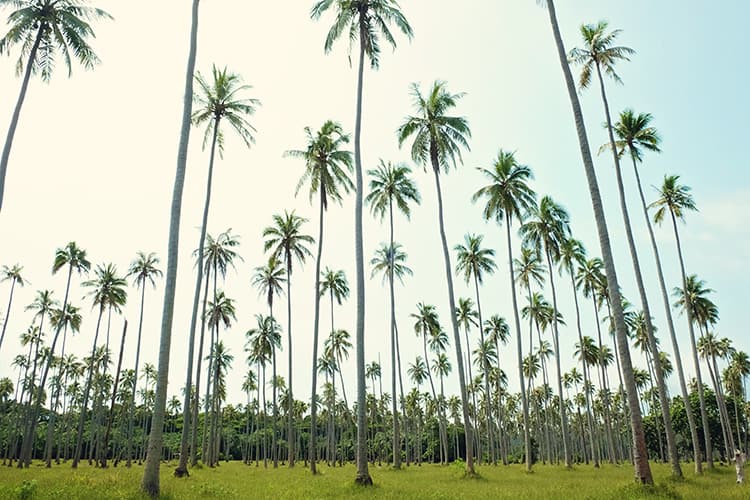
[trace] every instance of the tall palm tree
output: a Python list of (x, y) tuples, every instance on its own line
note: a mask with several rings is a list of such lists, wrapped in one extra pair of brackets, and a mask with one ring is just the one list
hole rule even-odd
[[(370, 177), (370, 191), (365, 200), (370, 206), (372, 212), (382, 220), (387, 214), (389, 221), (389, 245), (381, 247), (380, 252), (386, 252), (379, 256), (388, 258), (387, 267), (381, 269), (385, 270), (384, 278), (388, 278), (390, 301), (390, 324), (392, 383), (393, 443), (393, 466), (397, 469), (401, 467), (400, 434), (396, 393), (397, 359), (397, 352), (395, 308), (394, 274), (397, 270), (395, 260), (399, 253), (398, 246), (394, 241), (394, 226), (393, 211), (394, 201), (397, 208), (409, 219), (411, 211), (409, 203), (413, 202), (417, 204), (421, 203), (421, 198), (414, 182), (410, 177), (411, 169), (404, 164), (394, 165), (389, 162), (387, 164), (381, 159), (378, 168), (366, 171)], [(399, 365), (398, 376), (400, 381), (401, 374)], [(403, 273), (398, 277), (401, 282)], [(376, 265), (374, 261), (370, 263)]]
[[(452, 268), (443, 218), (443, 205), (440, 178), (441, 170), (447, 174), (451, 167), (462, 161), (461, 149), (469, 149), (468, 140), (472, 135), (466, 118), (447, 115), (464, 94), (450, 94), (444, 81), (435, 81), (427, 94), (423, 95), (418, 85), (414, 83), (411, 87), (414, 108), (417, 114), (406, 118), (397, 133), (400, 147), (412, 136), (411, 154), (413, 161), (426, 167), (431, 166), (434, 175), (438, 202), (438, 220), (444, 259), (450, 315), (454, 338), (457, 360), (463, 359), (456, 313), (452, 274)], [(468, 398), (463, 363), (457, 362), (464, 417), (465, 437), (467, 454), (466, 473), (471, 476), (475, 475), (473, 456), (468, 452), (473, 441), (473, 434), (469, 414)]]
[(619, 286), (609, 238), (609, 234), (585, 126), (583, 115), (559, 27), (553, 0), (547, 0), (543, 3), (547, 8), (559, 60), (565, 81), (576, 127), (583, 164), (586, 175), (603, 261), (605, 265), (609, 295), (612, 306), (612, 315), (614, 319), (618, 350), (620, 354), (623, 376), (626, 388), (633, 441), (633, 461), (636, 480), (646, 484), (653, 484), (653, 479), (648, 461), (642, 418), (633, 372), (628, 343), (627, 328), (625, 323)]
[[(92, 288), (90, 294), (93, 298), (92, 308), (98, 306), (98, 313), (95, 333), (92, 345), (92, 360), (96, 353), (101, 321), (105, 309), (120, 311), (127, 301), (127, 283), (125, 279), (117, 275), (117, 268), (112, 264), (97, 266), (95, 279), (84, 282), (84, 286)], [(94, 372), (94, 362), (89, 366), (78, 425), (77, 440), (73, 458), (72, 467), (77, 468), (82, 451), (83, 431), (87, 408)], [(92, 416), (94, 411), (92, 407)]]
[(344, 360), (349, 358), (349, 351), (352, 346), (350, 339), (350, 335), (348, 331), (343, 329), (336, 329), (331, 331), (324, 344), (325, 350), (335, 360), (335, 367), (339, 374), (339, 378), (342, 385), (342, 394), (347, 413), (349, 410), (348, 402), (347, 400), (343, 376), (341, 368)]
[[(618, 155), (622, 156), (627, 148), (632, 161), (636, 182), (656, 264), (656, 268), (668, 327), (674, 353), (681, 393), (684, 401), (688, 401), (688, 393), (684, 375), (681, 356), (673, 321), (672, 314), (660, 257), (647, 207), (638, 169), (638, 163), (642, 163), (644, 151), (660, 152), (659, 146), (661, 139), (656, 129), (651, 125), (652, 115), (648, 113), (635, 114), (633, 110), (627, 109), (620, 113), (619, 121), (614, 125), (613, 129), (617, 139), (615, 143)], [(687, 404), (686, 411), (690, 431), (693, 450), (695, 473), (702, 474), (702, 463), (700, 446), (695, 419), (691, 408)]]
[(295, 258), (300, 265), (304, 263), (306, 258), (313, 255), (306, 245), (314, 244), (314, 238), (302, 232), (302, 225), (309, 221), (305, 218), (301, 217), (292, 212), (285, 211), (283, 216), (275, 214), (273, 218), (274, 225), (263, 228), (264, 251), (271, 251), (274, 256), (282, 260), (286, 266), (287, 324), (288, 354), (288, 406), (287, 410), (288, 420), (287, 436), (288, 446), (288, 465), (293, 468), (295, 460), (294, 443), (294, 415), (293, 408), (294, 402), (293, 393), (292, 348), (291, 283), (293, 262)]
[(359, 59), (354, 141), (355, 191), (355, 247), (357, 320), (356, 329), (358, 397), (357, 436), (357, 472), (356, 483), (364, 485), (372, 485), (372, 480), (368, 472), (366, 438), (366, 390), (364, 340), (365, 318), (365, 304), (363, 236), (362, 221), (364, 192), (361, 153), (361, 135), (364, 68), (365, 58), (369, 59), (371, 68), (377, 69), (379, 65), (381, 37), (395, 49), (396, 43), (388, 24), (393, 24), (411, 40), (412, 30), (408, 22), (399, 9), (398, 3), (394, 0), (318, 0), (311, 9), (311, 18), (318, 20), (325, 11), (335, 5), (336, 18), (327, 35), (324, 48), (326, 52), (330, 51), (335, 41), (345, 33), (352, 47), (354, 40), (359, 40)]
[[(574, 48), (570, 53), (571, 59), (582, 67), (579, 83), (581, 90), (586, 89), (590, 84), (594, 70), (598, 78), (605, 115), (610, 146), (613, 156), (621, 210), (635, 277), (643, 310), (646, 318), (646, 327), (652, 352), (658, 352), (656, 339), (653, 326), (650, 321), (651, 313), (640, 266), (637, 250), (632, 232), (617, 148), (615, 142), (612, 121), (602, 73), (603, 71), (617, 83), (622, 83), (615, 70), (616, 63), (623, 60), (628, 61), (628, 56), (635, 53), (630, 47), (613, 45), (621, 30), (607, 32), (608, 24), (605, 20), (594, 24), (582, 25), (580, 29), (584, 44), (583, 48)], [(657, 362), (654, 368), (667, 441), (671, 467), (671, 472), (674, 477), (682, 477), (675, 437), (669, 410), (670, 403), (666, 390), (663, 373)]]
[[(39, 360), (39, 350), (40, 344), (44, 335), (44, 319), (50, 316), (54, 312), (60, 303), (52, 297), (53, 292), (49, 290), (39, 290), (31, 304), (25, 307), (25, 311), (34, 311), (33, 322), (39, 319), (39, 323), (38, 327), (33, 327), (36, 329), (35, 338), (35, 350), (33, 358), (33, 364), (31, 376), (31, 382), (36, 380), (37, 365)], [(27, 405), (30, 405), (33, 393), (30, 389)]]
[[(483, 281), (485, 274), (493, 274), (497, 267), (494, 261), (495, 250), (488, 248), (482, 248), (483, 235), (466, 234), (464, 238), (464, 245), (457, 245), (453, 248), (457, 253), (456, 272), (462, 274), (466, 283), (473, 281), (476, 299), (480, 334), (480, 346), (485, 346), (485, 341), (482, 313), (479, 290), (479, 286)], [(492, 420), (492, 412), (486, 411), (486, 428), (490, 459), (493, 463), (496, 459), (492, 431), (493, 427)], [(484, 377), (485, 393), (489, 399), (490, 391), (489, 377), (490, 369), (489, 365), (485, 365), (481, 367)], [(482, 360), (487, 361), (487, 356)]]
[(320, 302), (319, 292), (321, 271), (320, 266), (323, 246), (324, 213), (327, 209), (329, 200), (340, 203), (343, 193), (347, 193), (354, 187), (346, 172), (352, 171), (352, 154), (342, 148), (349, 142), (349, 136), (344, 134), (340, 124), (329, 120), (325, 122), (318, 133), (313, 134), (310, 128), (306, 126), (307, 145), (305, 150), (297, 150), (287, 151), (284, 155), (300, 158), (305, 161), (305, 171), (297, 184), (296, 193), (309, 181), (309, 198), (311, 203), (314, 195), (318, 194), (320, 198), (318, 248), (316, 257), (315, 282), (315, 308), (313, 328), (312, 377), (311, 400), (311, 427), (309, 447), (311, 473), (317, 473), (316, 463), (317, 459), (316, 430), (317, 405), (316, 405), (318, 345)]
[(10, 281), (11, 285), (9, 295), (8, 305), (3, 323), (2, 331), (0, 333), (0, 349), (2, 346), (2, 342), (3, 342), (9, 320), (15, 286), (23, 287), (28, 282), (22, 277), (23, 266), (16, 264), (11, 267), (4, 265), (0, 269), (0, 282)]
[(32, 73), (38, 73), (44, 82), (49, 81), (55, 65), (56, 53), (60, 53), (68, 70), (68, 76), (72, 75), (72, 59), (76, 59), (85, 69), (91, 69), (100, 62), (87, 40), (96, 36), (88, 21), (103, 19), (112, 19), (110, 15), (101, 9), (89, 7), (73, 0), (0, 0), (0, 7), (10, 6), (17, 9), (7, 18), (11, 28), (0, 41), (0, 55), (9, 53), (12, 46), (20, 44), (21, 50), (16, 66), (17, 76), (24, 72), (21, 88), (13, 113), (0, 160), (0, 209), (2, 208), (5, 180), (11, 148)]
[[(56, 329), (44, 367), (40, 375), (40, 381), (36, 393), (34, 407), (26, 424), (18, 467), (28, 467), (30, 463), (34, 440), (36, 433), (46, 380), (53, 360), (56, 345), (64, 324), (60, 323)], [(86, 256), (86, 251), (82, 249), (74, 242), (70, 242), (64, 247), (56, 250), (51, 273), (55, 274), (64, 267), (68, 268), (65, 293), (62, 305), (62, 311), (67, 309), (72, 275), (74, 269), (79, 275), (88, 273), (91, 265)]]
[[(157, 285), (155, 280), (163, 275), (162, 271), (157, 267), (160, 262), (159, 258), (153, 253), (138, 252), (137, 256), (132, 262), (126, 275), (133, 278), (133, 283), (141, 292), (141, 300), (134, 372), (135, 381), (138, 379), (138, 370), (139, 366), (145, 299), (145, 292), (146, 284), (150, 283), (153, 289)], [(130, 468), (132, 460), (133, 416), (135, 404), (135, 391), (131, 391), (131, 399), (128, 408), (128, 421), (126, 461), (126, 466)]]
[[(560, 401), (564, 401), (560, 354), (558, 324), (558, 311), (556, 293), (554, 282), (553, 261), (559, 261), (561, 247), (570, 234), (569, 217), (565, 209), (555, 203), (549, 196), (544, 196), (538, 206), (531, 209), (529, 219), (519, 228), (525, 243), (532, 248), (543, 251), (546, 257), (552, 296), (553, 311), (551, 320), (557, 373), (558, 391)], [(572, 454), (565, 406), (560, 404), (560, 418), (565, 465), (567, 467), (572, 467)]]
[(474, 203), (481, 198), (486, 200), (483, 210), (483, 217), (488, 220), (493, 219), (499, 224), (505, 223), (506, 230), (510, 285), (516, 333), (517, 349), (517, 358), (523, 414), (523, 424), (526, 470), (531, 471), (532, 462), (531, 453), (531, 443), (529, 431), (529, 409), (522, 369), (523, 360), (521, 331), (515, 284), (516, 277), (513, 272), (513, 261), (512, 242), (510, 229), (514, 220), (521, 222), (525, 214), (535, 203), (535, 193), (527, 184), (533, 177), (529, 167), (518, 163), (513, 153), (501, 150), (491, 167), (478, 169), (489, 180), (489, 184), (481, 188), (472, 196)]
[[(193, 97), (193, 86), (197, 47), (199, 0), (193, 0), (191, 5), (191, 23), (188, 53), (184, 83), (183, 106), (171, 205), (167, 254), (167, 267), (159, 346), (159, 377), (156, 390), (157, 402), (152, 422), (156, 426), (149, 435), (148, 454), (140, 489), (152, 497), (158, 496), (160, 491), (159, 471), (163, 437), (163, 427), (166, 406), (170, 351), (178, 259), (181, 208), (191, 123)], [(192, 365), (194, 342), (194, 329), (193, 335), (189, 338), (187, 380), (185, 395), (186, 401), (191, 393)], [(187, 454), (186, 443), (189, 424), (184, 417), (181, 445), (180, 462)], [(186, 464), (181, 463), (175, 473), (178, 478), (188, 474)], [(189, 412), (189, 401), (183, 405), (183, 412)]]
[[(331, 325), (330, 335), (328, 341), (338, 331), (335, 327), (334, 314), (334, 303), (340, 304), (349, 297), (350, 291), (348, 282), (345, 274), (343, 270), (334, 271), (327, 267), (321, 274), (320, 287), (320, 296), (329, 295), (330, 301)], [(341, 376), (341, 361), (340, 357), (334, 356), (339, 373)], [(343, 377), (341, 377), (342, 391), (345, 403), (347, 401)], [(341, 330), (348, 338), (348, 332)]]

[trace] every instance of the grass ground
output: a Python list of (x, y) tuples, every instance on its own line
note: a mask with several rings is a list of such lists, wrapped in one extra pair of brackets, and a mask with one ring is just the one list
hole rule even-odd
[[(692, 466), (685, 465), (686, 480), (670, 481), (668, 466), (654, 463), (652, 468), (657, 486), (646, 489), (632, 483), (633, 472), (631, 466), (604, 466), (600, 471), (584, 465), (569, 470), (554, 466), (536, 465), (533, 474), (525, 473), (520, 465), (478, 468), (480, 479), (463, 479), (463, 468), (458, 464), (443, 467), (434, 465), (414, 466), (397, 471), (385, 467), (370, 467), (376, 486), (366, 489), (354, 485), (355, 469), (352, 464), (342, 468), (321, 467), (322, 474), (314, 478), (305, 467), (268, 469), (231, 462), (214, 469), (193, 469), (189, 478), (177, 479), (172, 476), (174, 464), (162, 464), (161, 488), (164, 499), (217, 498), (223, 500), (253, 498), (298, 498), (313, 499), (336, 498), (416, 498), (443, 499), (468, 498), (581, 499), (750, 499), (750, 484), (735, 485), (733, 468), (723, 467), (699, 477), (692, 476)], [(75, 472), (67, 465), (54, 466), (49, 470), (36, 463), (26, 471), (0, 466), (0, 499), (28, 498), (33, 499), (144, 499), (138, 490), (143, 467), (98, 469), (88, 467), (85, 463)]]

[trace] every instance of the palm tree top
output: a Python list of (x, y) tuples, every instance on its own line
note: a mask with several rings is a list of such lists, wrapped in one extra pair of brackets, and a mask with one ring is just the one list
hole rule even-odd
[(162, 271), (157, 267), (161, 260), (152, 252), (147, 254), (139, 250), (136, 257), (132, 262), (126, 275), (133, 278), (133, 282), (137, 287), (141, 287), (148, 281), (155, 288), (155, 278), (163, 276)]
[(308, 222), (306, 218), (296, 215), (295, 211), (289, 212), (285, 210), (283, 215), (273, 214), (273, 225), (264, 228), (262, 235), (264, 239), (264, 251), (271, 251), (273, 255), (285, 261), (287, 268), (287, 273), (291, 275), (293, 259), (302, 265), (307, 257), (311, 257), (312, 253), (306, 245), (316, 242), (312, 236), (302, 233), (302, 225)]
[(86, 254), (86, 250), (82, 249), (77, 246), (76, 242), (72, 241), (62, 248), (58, 248), (55, 253), (55, 258), (53, 264), (52, 271), (53, 275), (63, 267), (68, 266), (73, 270), (80, 274), (86, 274), (90, 271), (91, 264), (87, 259)]
[(382, 243), (380, 247), (376, 250), (373, 258), (371, 259), (370, 264), (372, 266), (371, 277), (373, 277), (378, 273), (383, 273), (382, 281), (384, 284), (392, 273), (402, 284), (404, 275), (412, 276), (414, 271), (405, 264), (407, 258), (407, 254), (401, 250), (402, 245), (394, 241), (392, 248), (388, 243)]
[(86, 6), (83, 1), (59, 0), (0, 0), (0, 7), (9, 6), (17, 9), (8, 16), (8, 23), (11, 27), (4, 37), (0, 39), (0, 55), (7, 54), (12, 46), (20, 44), (21, 50), (16, 66), (16, 73), (20, 75), (24, 70), (24, 66), (34, 44), (39, 36), (39, 54), (32, 63), (32, 72), (40, 74), (43, 81), (49, 81), (55, 65), (55, 52), (61, 52), (69, 77), (72, 73), (72, 61), (74, 57), (86, 69), (91, 69), (101, 62), (88, 43), (86, 38), (94, 38), (95, 34), (88, 21), (103, 19), (112, 19), (111, 15), (101, 9)]
[(384, 218), (393, 204), (409, 219), (410, 213), (409, 201), (420, 205), (421, 199), (418, 189), (410, 176), (411, 170), (408, 166), (402, 163), (394, 165), (381, 159), (380, 158), (377, 168), (366, 171), (370, 178), (370, 193), (366, 196), (365, 201), (370, 207), (372, 213), (382, 219)]
[(89, 280), (82, 283), (83, 286), (93, 288), (89, 294), (94, 298), (92, 307), (98, 305), (102, 308), (109, 307), (120, 313), (121, 307), (127, 302), (127, 281), (123, 278), (118, 276), (116, 266), (111, 263), (104, 265), (97, 265), (95, 273), (95, 279)]
[(691, 210), (696, 211), (698, 210), (694, 200), (690, 192), (692, 188), (678, 183), (680, 176), (676, 175), (665, 175), (662, 187), (658, 189), (660, 197), (648, 206), (657, 209), (654, 215), (654, 220), (657, 224), (661, 223), (668, 212), (672, 214), (677, 219), (684, 221), (685, 211)]
[(524, 243), (539, 250), (543, 247), (548, 251), (553, 261), (557, 261), (560, 254), (560, 249), (565, 240), (570, 237), (569, 216), (565, 209), (548, 196), (544, 196), (537, 207), (533, 208), (530, 213), (530, 218), (521, 226), (520, 230)]
[(330, 52), (334, 42), (346, 32), (346, 37), (349, 41), (349, 54), (355, 41), (359, 39), (363, 47), (365, 55), (369, 58), (372, 68), (377, 68), (379, 64), (380, 52), (380, 36), (395, 50), (396, 43), (389, 26), (392, 22), (410, 41), (414, 35), (412, 29), (395, 0), (320, 0), (313, 5), (310, 14), (312, 19), (317, 20), (330, 8), (335, 4), (336, 12), (336, 18), (327, 35), (324, 47), (326, 53)]
[(482, 248), (483, 235), (469, 234), (464, 235), (464, 244), (455, 245), (454, 249), (457, 253), (456, 273), (463, 273), (464, 280), (468, 283), (472, 277), (476, 277), (477, 281), (481, 284), (485, 273), (491, 274), (495, 271), (497, 267), (493, 259), (495, 253), (494, 249), (488, 248)]
[(607, 32), (608, 21), (599, 21), (598, 23), (581, 25), (580, 31), (584, 44), (582, 48), (575, 48), (570, 51), (569, 60), (582, 66), (579, 82), (581, 90), (589, 87), (593, 70), (597, 68), (601, 69), (617, 83), (622, 83), (621, 79), (615, 71), (614, 67), (617, 62), (622, 60), (629, 61), (629, 56), (635, 54), (634, 50), (628, 47), (614, 45), (615, 41), (622, 31), (618, 29)]
[[(655, 127), (650, 125), (653, 118), (650, 113), (642, 113), (636, 114), (632, 109), (628, 108), (621, 112), (618, 121), (612, 128), (617, 139), (614, 144), (620, 157), (627, 147), (634, 161), (641, 162), (643, 158), (643, 150), (654, 152), (661, 152), (659, 146), (661, 142), (661, 137)], [(611, 144), (608, 142), (601, 146), (599, 152), (611, 148)]]
[(332, 270), (327, 266), (324, 271), (321, 272), (320, 287), (320, 296), (324, 295), (326, 293), (330, 293), (336, 300), (340, 306), (344, 299), (348, 298), (350, 291), (346, 276), (343, 270)]
[(267, 265), (256, 267), (252, 279), (252, 285), (259, 290), (259, 295), (265, 295), (269, 306), (273, 305), (273, 297), (283, 294), (282, 284), (286, 282), (286, 272), (281, 261), (275, 255), (271, 255), (266, 264)]
[[(224, 279), (230, 266), (235, 270), (234, 259), (244, 260), (235, 249), (240, 245), (240, 236), (231, 233), (232, 229), (230, 228), (221, 233), (215, 238), (209, 234), (206, 235), (205, 249), (204, 254), (206, 272), (213, 268)], [(193, 253), (194, 256), (198, 257), (199, 249), (196, 249)]]
[(493, 219), (500, 224), (506, 215), (512, 221), (513, 219), (522, 220), (525, 215), (536, 203), (536, 193), (528, 186), (528, 182), (534, 178), (532, 171), (528, 166), (519, 164), (515, 157), (515, 153), (501, 149), (490, 168), (477, 168), (491, 182), (477, 191), (472, 195), (472, 203), (482, 198), (486, 200), (483, 210), (483, 217), (487, 220)]
[(0, 269), (0, 282), (9, 281), (13, 283), (17, 284), (21, 287), (30, 283), (22, 277), (23, 268), (20, 264), (16, 264), (12, 266), (3, 265)]

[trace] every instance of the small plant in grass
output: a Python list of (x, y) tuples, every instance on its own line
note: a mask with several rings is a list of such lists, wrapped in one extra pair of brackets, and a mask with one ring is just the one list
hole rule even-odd
[(37, 480), (24, 480), (21, 485), (16, 488), (15, 491), (19, 500), (27, 500), (32, 499), (34, 495), (37, 488)]

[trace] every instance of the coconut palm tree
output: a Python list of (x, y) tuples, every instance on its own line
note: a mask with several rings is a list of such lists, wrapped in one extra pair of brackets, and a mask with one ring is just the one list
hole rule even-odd
[(301, 265), (305, 262), (305, 258), (313, 256), (307, 246), (314, 243), (314, 238), (302, 232), (302, 227), (308, 220), (295, 214), (285, 211), (283, 216), (276, 213), (273, 217), (273, 225), (263, 229), (264, 251), (271, 251), (272, 255), (284, 262), (286, 269), (288, 361), (288, 406), (287, 410), (288, 420), (287, 436), (288, 446), (288, 466), (293, 468), (295, 460), (294, 443), (294, 415), (293, 408), (294, 402), (293, 393), (292, 348), (291, 281), (294, 258)]
[(21, 88), (13, 113), (0, 160), (0, 210), (2, 207), (5, 179), (11, 148), (32, 73), (39, 74), (43, 82), (49, 82), (55, 65), (56, 53), (60, 53), (68, 70), (68, 76), (72, 75), (72, 59), (76, 60), (86, 69), (91, 69), (100, 62), (87, 40), (96, 36), (89, 22), (100, 19), (112, 19), (109, 14), (100, 9), (87, 6), (73, 0), (0, 0), (0, 7), (10, 6), (17, 9), (10, 14), (8, 18), (10, 29), (0, 40), (0, 55), (10, 53), (11, 48), (17, 44), (22, 47), (16, 66), (17, 76), (24, 72)]
[(264, 465), (267, 466), (266, 439), (266, 423), (265, 421), (267, 413), (265, 409), (266, 398), (265, 394), (266, 386), (266, 365), (271, 360), (272, 354), (275, 348), (280, 346), (281, 340), (280, 332), (277, 323), (273, 322), (269, 316), (265, 316), (260, 314), (255, 315), (257, 327), (249, 330), (246, 333), (247, 344), (246, 349), (249, 353), (248, 361), (256, 363), (262, 376), (262, 383), (257, 387), (262, 388), (263, 396), (263, 433), (263, 443)]
[[(93, 297), (92, 307), (98, 306), (98, 313), (95, 333), (92, 348), (91, 358), (94, 359), (96, 353), (101, 321), (105, 309), (120, 311), (127, 301), (127, 280), (117, 275), (117, 268), (113, 264), (97, 265), (95, 279), (84, 282), (83, 286), (93, 288), (89, 295)], [(73, 458), (72, 467), (77, 468), (82, 451), (83, 431), (87, 408), (94, 372), (94, 362), (89, 366), (78, 425), (77, 440)], [(92, 407), (92, 419), (94, 409)]]
[[(413, 202), (418, 204), (422, 201), (414, 182), (410, 177), (411, 169), (403, 164), (394, 165), (381, 159), (378, 168), (366, 171), (370, 178), (370, 191), (365, 200), (370, 206), (372, 213), (382, 220), (387, 214), (389, 221), (389, 246), (383, 245), (378, 252), (388, 252), (381, 257), (388, 257), (387, 267), (383, 268), (381, 263), (376, 265), (373, 259), (370, 264), (388, 271), (383, 277), (388, 279), (390, 300), (390, 324), (391, 346), (392, 380), (393, 446), (393, 467), (399, 469), (401, 465), (400, 436), (396, 391), (397, 358), (400, 359), (399, 348), (396, 339), (394, 272), (397, 272), (395, 258), (396, 260), (399, 245), (394, 242), (394, 226), (393, 211), (394, 201), (397, 208), (409, 219), (411, 211), (409, 203)], [(398, 372), (399, 381), (401, 378), (400, 365)], [(402, 281), (403, 272), (397, 277)]]
[[(553, 312), (551, 320), (554, 344), (558, 386), (558, 393), (560, 400), (564, 400), (562, 385), (562, 374), (560, 360), (558, 321), (557, 317), (558, 311), (553, 269), (553, 261), (557, 262), (560, 258), (560, 249), (563, 243), (569, 236), (570, 232), (568, 215), (564, 208), (554, 202), (549, 196), (544, 196), (538, 206), (531, 209), (529, 219), (521, 226), (520, 230), (524, 243), (540, 252), (543, 251), (546, 257), (549, 274), (549, 281), (552, 293), (552, 300)], [(567, 416), (564, 405), (560, 404), (560, 417), (565, 467), (572, 467), (572, 452), (570, 444)]]
[[(141, 292), (141, 300), (134, 372), (134, 376), (137, 381), (138, 377), (138, 369), (139, 365), (145, 300), (145, 291), (147, 282), (151, 284), (153, 289), (157, 285), (155, 280), (163, 275), (162, 271), (157, 267), (160, 262), (159, 258), (153, 253), (138, 252), (137, 256), (132, 262), (128, 271), (127, 276), (133, 278), (133, 283)], [(131, 391), (131, 399), (128, 408), (128, 426), (127, 437), (126, 466), (130, 468), (132, 461), (133, 415), (135, 404), (135, 391)]]
[[(56, 329), (43, 370), (40, 375), (40, 382), (37, 388), (34, 406), (31, 416), (26, 423), (18, 467), (26, 467), (30, 465), (34, 439), (36, 433), (46, 380), (54, 357), (55, 348), (64, 324), (60, 323)], [(70, 242), (64, 247), (56, 250), (51, 273), (55, 274), (64, 267), (68, 266), (68, 272), (62, 310), (67, 309), (72, 274), (74, 270), (80, 275), (88, 273), (91, 265), (86, 256), (86, 251), (82, 249), (74, 242)]]
[[(466, 118), (448, 115), (464, 94), (450, 94), (444, 81), (435, 81), (427, 94), (423, 95), (417, 83), (412, 84), (411, 91), (416, 115), (408, 116), (397, 132), (400, 148), (410, 137), (412, 138), (411, 153), (412, 160), (426, 168), (430, 166), (434, 175), (438, 202), (438, 220), (444, 259), (448, 293), (449, 308), (456, 352), (457, 360), (463, 359), (456, 313), (451, 263), (443, 217), (443, 205), (440, 178), (441, 171), (447, 174), (451, 167), (462, 161), (461, 149), (469, 149), (468, 140), (472, 135)], [(466, 449), (471, 450), (473, 435), (469, 414), (469, 407), (463, 363), (457, 362), (464, 417)], [(466, 474), (475, 475), (473, 456), (467, 450)]]
[(329, 120), (324, 123), (320, 130), (314, 135), (309, 127), (304, 128), (307, 139), (306, 150), (297, 150), (287, 151), (284, 155), (304, 159), (306, 168), (296, 187), (296, 194), (305, 183), (309, 181), (309, 198), (311, 203), (314, 195), (318, 194), (320, 198), (318, 248), (316, 257), (315, 282), (315, 309), (313, 327), (313, 358), (311, 398), (311, 429), (309, 447), (311, 473), (317, 473), (316, 464), (317, 460), (316, 429), (317, 405), (315, 404), (317, 389), (317, 361), (320, 306), (320, 266), (323, 246), (324, 213), (327, 209), (329, 200), (340, 203), (344, 193), (348, 193), (354, 187), (347, 173), (352, 171), (352, 154), (342, 148), (349, 142), (349, 136), (344, 134), (340, 124)]
[(524, 443), (526, 462), (526, 470), (531, 471), (532, 462), (531, 453), (531, 443), (529, 431), (529, 410), (522, 368), (523, 361), (521, 331), (513, 269), (513, 258), (511, 234), (510, 229), (514, 220), (521, 222), (525, 214), (535, 203), (535, 193), (527, 184), (533, 177), (529, 167), (519, 164), (515, 158), (514, 153), (500, 150), (496, 159), (491, 167), (479, 169), (485, 177), (489, 180), (489, 184), (479, 189), (472, 197), (472, 201), (484, 199), (483, 217), (487, 220), (493, 219), (499, 224), (505, 223), (506, 229), (510, 285), (516, 333), (517, 349), (517, 357), (523, 413)]
[[(167, 255), (167, 267), (159, 346), (159, 375), (156, 392), (157, 400), (152, 422), (156, 426), (149, 435), (148, 454), (140, 489), (152, 497), (158, 496), (160, 490), (159, 471), (163, 437), (163, 426), (166, 406), (170, 351), (178, 259), (181, 209), (189, 139), (191, 126), (192, 106), (194, 96), (193, 86), (197, 47), (199, 0), (193, 0), (191, 5), (191, 23), (188, 53), (184, 83), (183, 104), (174, 183), (171, 203)], [(191, 393), (192, 366), (194, 343), (194, 329), (188, 347), (188, 365), (186, 378), (188, 382), (185, 386), (185, 396), (187, 403), (183, 405), (184, 416), (189, 412), (189, 397)], [(174, 476), (179, 477), (187, 475), (187, 466), (182, 457), (187, 455), (186, 442), (189, 429), (188, 419), (183, 418), (183, 433), (181, 443), (180, 462)]]
[(349, 411), (348, 400), (347, 400), (343, 376), (341, 368), (344, 359), (349, 359), (349, 351), (352, 346), (350, 339), (351, 337), (348, 331), (343, 329), (334, 329), (330, 333), (324, 344), (325, 351), (335, 360), (335, 367), (339, 374), (339, 378), (342, 386), (342, 395), (347, 412)]
[(8, 305), (3, 323), (2, 331), (0, 333), (0, 348), (2, 347), (2, 343), (4, 338), (9, 320), (15, 286), (23, 287), (27, 282), (22, 275), (23, 267), (16, 263), (14, 266), (10, 267), (3, 265), (0, 269), (0, 282), (10, 281), (11, 285), (9, 295)]
[(586, 175), (603, 260), (605, 267), (610, 300), (612, 304), (612, 315), (614, 319), (618, 350), (620, 354), (623, 376), (626, 388), (633, 441), (633, 461), (636, 480), (646, 484), (653, 484), (653, 479), (648, 461), (641, 412), (633, 374), (633, 368), (628, 345), (627, 328), (625, 323), (619, 286), (609, 238), (609, 233), (603, 209), (602, 201), (580, 104), (559, 27), (553, 0), (546, 0), (544, 4), (547, 9), (558, 55), (572, 109), (578, 137), (583, 164)]
[(363, 236), (362, 225), (363, 200), (364, 196), (361, 151), (362, 100), (365, 58), (369, 59), (371, 68), (377, 69), (380, 61), (380, 41), (381, 37), (396, 50), (396, 43), (389, 25), (393, 25), (411, 40), (412, 30), (408, 22), (399, 9), (398, 3), (394, 0), (318, 0), (311, 9), (311, 17), (317, 21), (331, 6), (335, 8), (335, 20), (326, 37), (325, 46), (326, 53), (332, 49), (333, 43), (345, 34), (352, 47), (354, 40), (359, 40), (359, 59), (354, 141), (355, 191), (355, 246), (357, 322), (356, 327), (358, 395), (357, 442), (357, 472), (356, 483), (369, 486), (373, 483), (367, 468), (366, 430), (366, 390), (364, 340), (365, 318), (365, 305)]
[[(637, 114), (631, 109), (627, 109), (620, 113), (619, 121), (614, 125), (613, 130), (617, 139), (615, 143), (618, 155), (622, 156), (627, 149), (632, 161), (636, 182), (656, 264), (656, 268), (668, 327), (674, 353), (681, 393), (684, 401), (688, 401), (688, 394), (684, 374), (679, 346), (674, 328), (674, 324), (660, 257), (639, 175), (638, 164), (643, 162), (643, 151), (660, 152), (659, 147), (661, 140), (657, 130), (651, 125), (652, 115), (648, 113), (641, 113)], [(702, 466), (700, 446), (695, 418), (688, 404), (686, 410), (693, 450), (695, 473), (702, 474)]]
[[(485, 274), (493, 274), (497, 267), (494, 261), (495, 250), (488, 248), (482, 248), (483, 235), (466, 234), (464, 238), (465, 245), (457, 245), (453, 248), (457, 253), (456, 272), (462, 274), (466, 283), (473, 281), (475, 290), (480, 334), (480, 346), (485, 345), (485, 340), (482, 314), (479, 290), (479, 286), (482, 282)], [(496, 458), (494, 447), (492, 431), (493, 427), (491, 413), (486, 411), (486, 428), (490, 460), (494, 462)], [(490, 392), (489, 377), (490, 370), (488, 366), (480, 366), (484, 376), (485, 392), (489, 396)], [(488, 357), (484, 357), (485, 362)]]
[[(613, 45), (621, 30), (607, 32), (608, 24), (605, 20), (594, 24), (582, 25), (580, 29), (584, 44), (582, 48), (574, 48), (570, 53), (571, 60), (582, 66), (579, 85), (582, 90), (588, 88), (592, 79), (592, 73), (595, 71), (598, 78), (605, 115), (610, 146), (613, 156), (621, 210), (635, 277), (643, 310), (647, 319), (646, 326), (651, 345), (651, 352), (657, 352), (654, 330), (650, 320), (651, 314), (631, 225), (625, 194), (619, 158), (615, 142), (612, 121), (606, 94), (602, 71), (618, 83), (623, 83), (615, 70), (616, 63), (623, 60), (628, 61), (628, 56), (635, 52), (628, 47)], [(671, 472), (674, 477), (682, 477), (674, 432), (669, 411), (669, 400), (663, 378), (661, 367), (655, 363), (654, 368), (670, 458)]]

